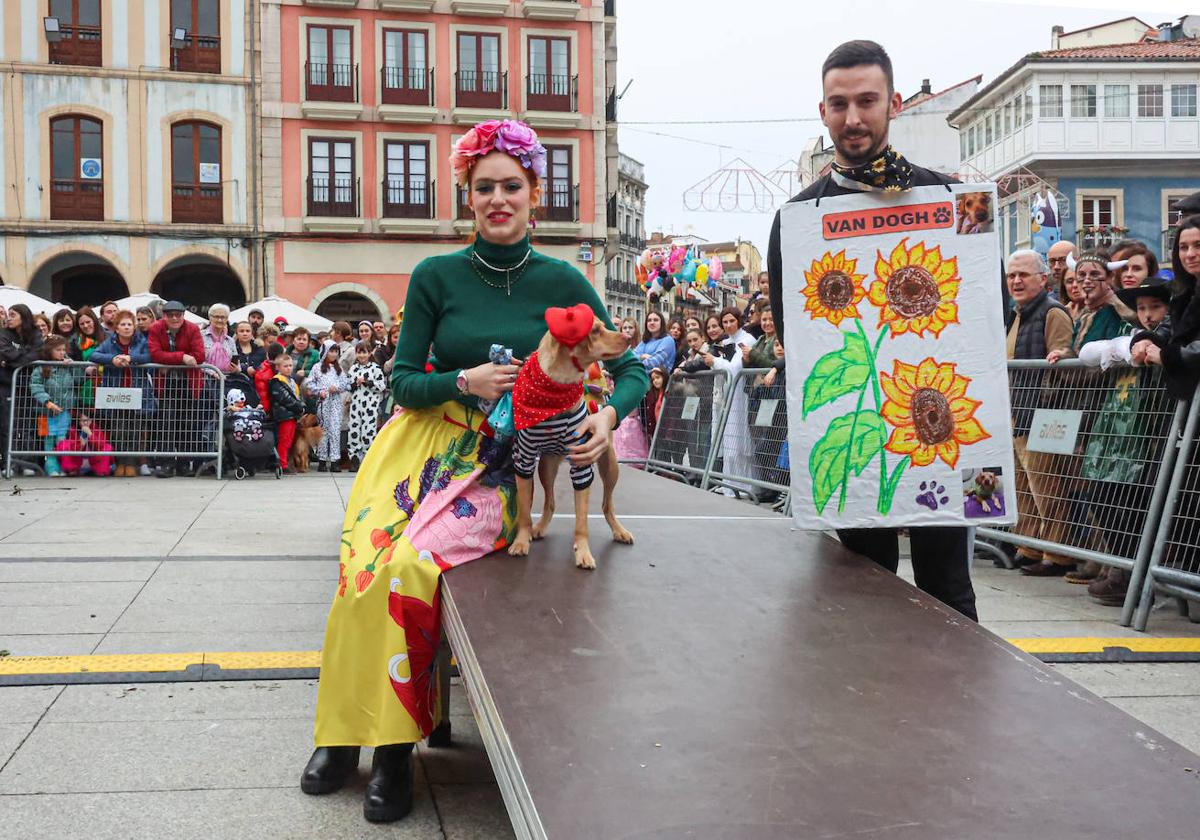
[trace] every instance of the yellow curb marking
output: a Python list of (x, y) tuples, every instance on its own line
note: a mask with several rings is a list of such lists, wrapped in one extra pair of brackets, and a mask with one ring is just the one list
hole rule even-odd
[[(5, 657), (0, 659), (0, 676), (96, 673), (164, 673), (185, 671), (188, 667), (209, 664), (225, 670), (311, 669), (320, 667), (321, 651), (278, 651), (274, 652), (207, 652), (153, 654)], [(1005, 641), (1026, 652), (1033, 654), (1074, 654), (1101, 653), (1108, 648), (1123, 648), (1135, 653), (1200, 653), (1200, 637), (1153, 638), (1141, 637), (1069, 637), (1065, 638), (1013, 638)]]

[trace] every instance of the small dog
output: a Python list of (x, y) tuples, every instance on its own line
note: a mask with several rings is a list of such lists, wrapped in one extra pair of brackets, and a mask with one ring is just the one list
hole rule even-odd
[(958, 233), (963, 234), (988, 233), (992, 228), (991, 196), (988, 192), (962, 193), (957, 197), (958, 213), (960, 219)]
[(299, 418), (296, 425), (296, 434), (289, 453), (289, 463), (298, 473), (305, 473), (309, 471), (310, 453), (322, 439), (324, 432), (320, 426), (318, 417), (314, 414), (306, 413)]
[(975, 498), (984, 514), (991, 514), (993, 504), (998, 512), (1003, 512), (1003, 496), (997, 493), (999, 483), (996, 474), (990, 471), (984, 470), (975, 475), (975, 486), (964, 491), (964, 496)]
[[(582, 304), (566, 309), (549, 309), (546, 318), (550, 328), (536, 350), (525, 363), (513, 392), (516, 438), (514, 450), (518, 493), (517, 534), (508, 552), (514, 556), (527, 556), (532, 541), (544, 537), (555, 511), (554, 479), (579, 424), (587, 414), (584, 401), (586, 372), (594, 362), (617, 359), (629, 349), (629, 342), (621, 333), (609, 330), (587, 305)], [(596, 566), (588, 541), (588, 511), (593, 468), (571, 466), (575, 505), (574, 558), (576, 567), (592, 570)], [(602, 509), (615, 542), (632, 545), (634, 536), (617, 521), (612, 498), (619, 472), (616, 455), (610, 446), (597, 462), (603, 486)], [(542, 514), (536, 525), (531, 521), (534, 490), (533, 473), (534, 463), (545, 497)]]

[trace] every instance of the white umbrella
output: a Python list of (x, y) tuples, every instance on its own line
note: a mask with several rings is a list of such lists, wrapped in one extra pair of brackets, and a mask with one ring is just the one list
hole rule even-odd
[(248, 320), (248, 314), (253, 309), (262, 310), (264, 317), (264, 323), (271, 323), (278, 317), (283, 316), (291, 328), (302, 326), (314, 332), (329, 330), (332, 326), (333, 322), (313, 312), (307, 310), (283, 298), (276, 296), (270, 296), (230, 312), (230, 323)]
[(0, 286), (0, 305), (4, 306), (6, 309), (16, 304), (26, 304), (33, 314), (43, 313), (52, 317), (56, 311), (64, 307), (60, 304), (54, 303), (14, 286)]
[[(166, 302), (161, 296), (151, 292), (143, 292), (115, 301), (120, 308), (134, 311), (141, 306), (151, 306), (156, 303), (162, 303)], [(186, 309), (184, 313), (185, 320), (200, 326), (206, 325), (208, 321)]]

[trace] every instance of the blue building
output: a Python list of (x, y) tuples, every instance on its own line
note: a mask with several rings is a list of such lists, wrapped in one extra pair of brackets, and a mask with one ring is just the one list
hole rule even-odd
[(1107, 246), (1122, 238), (1138, 239), (1169, 260), (1170, 229), (1179, 216), (1175, 203), (1200, 189), (1200, 118), (1197, 107), (1197, 84), (1200, 79), (1200, 45), (1189, 19), (1150, 30), (1139, 42), (1069, 48), (1028, 54), (952, 112), (947, 121), (960, 130), (960, 172), (966, 180), (994, 180), (999, 186), (998, 222), (1006, 249), (1033, 247), (1044, 252), (1056, 238), (1072, 240), (1084, 248)]

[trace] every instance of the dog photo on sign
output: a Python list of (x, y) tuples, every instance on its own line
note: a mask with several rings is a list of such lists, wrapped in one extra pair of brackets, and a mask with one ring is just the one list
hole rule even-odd
[(975, 234), (991, 232), (993, 228), (992, 194), (988, 192), (961, 193), (957, 197), (956, 204), (958, 221), (956, 227), (957, 234)]
[(999, 517), (1005, 515), (1005, 506), (1004, 487), (1002, 479), (1002, 467), (990, 467), (982, 469), (966, 469), (962, 471), (963, 481), (964, 515), (971, 519)]

